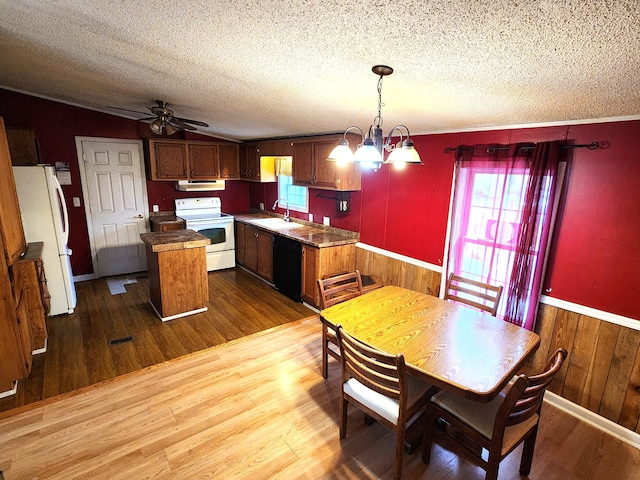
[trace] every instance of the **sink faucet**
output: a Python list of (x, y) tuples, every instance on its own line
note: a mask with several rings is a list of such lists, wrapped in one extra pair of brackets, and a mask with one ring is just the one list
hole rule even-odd
[(286, 212), (285, 212), (283, 220), (287, 222), (291, 221), (290, 220), (290, 214), (289, 210), (288, 201), (287, 200), (283, 198), (278, 198), (274, 203), (271, 210), (275, 210), (276, 206), (277, 205), (279, 201), (281, 201), (285, 202), (286, 206)]

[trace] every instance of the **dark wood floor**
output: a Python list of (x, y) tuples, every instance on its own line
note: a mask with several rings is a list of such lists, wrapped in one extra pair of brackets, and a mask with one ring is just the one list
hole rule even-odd
[[(294, 302), (244, 270), (237, 268), (209, 273), (209, 300), (207, 312), (166, 322), (159, 321), (149, 303), (147, 276), (132, 275), (138, 282), (126, 285), (127, 294), (111, 295), (105, 278), (75, 284), (79, 303), (73, 314), (48, 318), (48, 352), (34, 356), (32, 372), (26, 380), (19, 382), (17, 394), (0, 400), (0, 411), (5, 411), (90, 385), (254, 333), (315, 314), (301, 303)], [(131, 341), (111, 343), (131, 336)]]

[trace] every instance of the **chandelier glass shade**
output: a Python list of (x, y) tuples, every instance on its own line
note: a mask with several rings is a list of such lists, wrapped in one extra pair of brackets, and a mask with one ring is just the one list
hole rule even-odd
[[(420, 157), (414, 146), (414, 142), (410, 138), (410, 133), (407, 127), (403, 125), (398, 125), (392, 128), (385, 140), (381, 127), (383, 120), (381, 116), (382, 98), (382, 82), (384, 77), (393, 73), (393, 68), (382, 65), (376, 65), (371, 70), (380, 77), (378, 81), (378, 114), (365, 136), (363, 130), (356, 126), (351, 126), (346, 129), (340, 142), (331, 152), (327, 160), (337, 162), (339, 166), (358, 162), (361, 166), (371, 168), (376, 172), (383, 163), (392, 164), (397, 168), (404, 168), (407, 163), (422, 164)], [(346, 137), (348, 132), (353, 129), (358, 130), (363, 141), (356, 147), (355, 154), (350, 148)], [(391, 140), (395, 131), (399, 134), (400, 139), (395, 145)], [(385, 152), (389, 153), (388, 158), (384, 159)], [(403, 137), (403, 128), (406, 132), (406, 138)]]

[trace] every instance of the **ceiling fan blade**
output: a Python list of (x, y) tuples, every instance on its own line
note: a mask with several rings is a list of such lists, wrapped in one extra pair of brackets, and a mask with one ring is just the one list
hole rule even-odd
[(184, 123), (189, 123), (200, 126), (204, 127), (208, 127), (210, 126), (206, 123), (199, 121), (181, 118), (177, 117), (172, 117)]
[(169, 122), (177, 126), (181, 129), (186, 130), (197, 130), (196, 128), (183, 122), (181, 119), (174, 117)]
[(148, 115), (148, 112), (142, 112), (134, 110), (127, 109), (118, 107), (109, 106), (105, 106), (105, 108), (108, 108), (118, 110), (126, 111), (140, 114), (141, 115)]

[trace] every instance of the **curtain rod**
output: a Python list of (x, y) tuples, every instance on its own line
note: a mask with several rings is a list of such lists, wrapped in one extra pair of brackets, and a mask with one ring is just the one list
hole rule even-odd
[[(588, 144), (566, 145), (562, 145), (561, 148), (586, 148), (590, 150), (594, 150), (600, 148), (601, 144), (595, 141)], [(487, 153), (493, 153), (498, 150), (508, 150), (512, 147), (508, 146), (497, 146), (495, 147), (490, 147), (487, 149)], [(447, 147), (444, 149), (444, 153), (447, 154), (457, 150), (459, 148), (470, 149), (474, 148), (472, 147), (457, 146), (459, 147)], [(520, 150), (529, 150), (534, 148), (536, 146), (532, 145), (530, 146), (524, 146), (520, 147)]]

